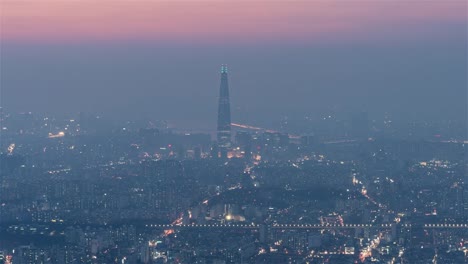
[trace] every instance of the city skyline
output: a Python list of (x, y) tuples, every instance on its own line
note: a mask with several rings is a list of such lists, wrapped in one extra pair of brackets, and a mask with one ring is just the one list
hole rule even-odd
[(468, 16), (468, 1), (462, 0), (109, 0), (0, 0), (0, 264), (336, 264), (468, 264)]
[(387, 113), (400, 120), (466, 120), (466, 51), (467, 39), (465, 1), (408, 1), (404, 3), (361, 1), (357, 4), (340, 1), (295, 1), (291, 2), (237, 1), (170, 1), (111, 1), (99, 4), (88, 1), (2, 1), (1, 32), (1, 105), (14, 112), (62, 113), (94, 112), (114, 118), (132, 119), (138, 117), (166, 119), (180, 127), (212, 127), (216, 125), (216, 66), (224, 62), (231, 66), (231, 86), (236, 89), (231, 98), (233, 120), (266, 126), (279, 118), (310, 115), (326, 112), (355, 112), (366, 111), (372, 116), (382, 116)]

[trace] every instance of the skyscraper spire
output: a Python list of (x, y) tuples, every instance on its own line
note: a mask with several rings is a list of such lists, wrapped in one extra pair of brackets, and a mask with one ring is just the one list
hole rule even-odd
[(231, 124), (230, 101), (229, 97), (228, 76), (228, 72), (227, 65), (221, 65), (221, 79), (219, 97), (218, 108), (217, 131), (217, 141), (219, 149), (223, 158), (227, 157), (227, 152), (231, 145)]

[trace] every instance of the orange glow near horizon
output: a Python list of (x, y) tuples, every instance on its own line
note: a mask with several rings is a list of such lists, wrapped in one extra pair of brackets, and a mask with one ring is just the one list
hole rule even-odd
[(408, 1), (404, 2), (390, 1), (326, 1), (322, 0), (312, 1), (232, 1), (210, 0), (201, 1), (113, 0), (1, 0), (1, 39), (8, 41), (37, 41), (52, 42), (56, 41), (123, 40), (131, 39), (143, 40), (210, 41), (246, 41), (289, 39), (298, 40), (312, 40), (325, 37), (350, 36), (382, 28), (390, 29), (396, 25), (406, 24), (415, 25), (429, 22), (464, 21), (466, 5), (463, 1)]

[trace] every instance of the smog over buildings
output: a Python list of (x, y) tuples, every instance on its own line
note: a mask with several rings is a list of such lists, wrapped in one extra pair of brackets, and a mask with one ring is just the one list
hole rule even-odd
[(468, 161), (467, 92), (468, 2), (463, 0), (431, 1), (304, 0), (294, 1), (233, 1), (202, 0), (182, 1), (0, 0), (0, 264), (202, 263), (206, 264), (243, 263), (356, 263), (455, 264), (468, 263)]

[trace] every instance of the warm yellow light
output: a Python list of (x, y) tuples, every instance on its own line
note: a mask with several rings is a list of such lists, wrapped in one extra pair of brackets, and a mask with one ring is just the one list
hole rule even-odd
[(49, 133), (48, 136), (48, 138), (56, 138), (63, 137), (65, 136), (65, 132), (61, 131), (56, 134)]

